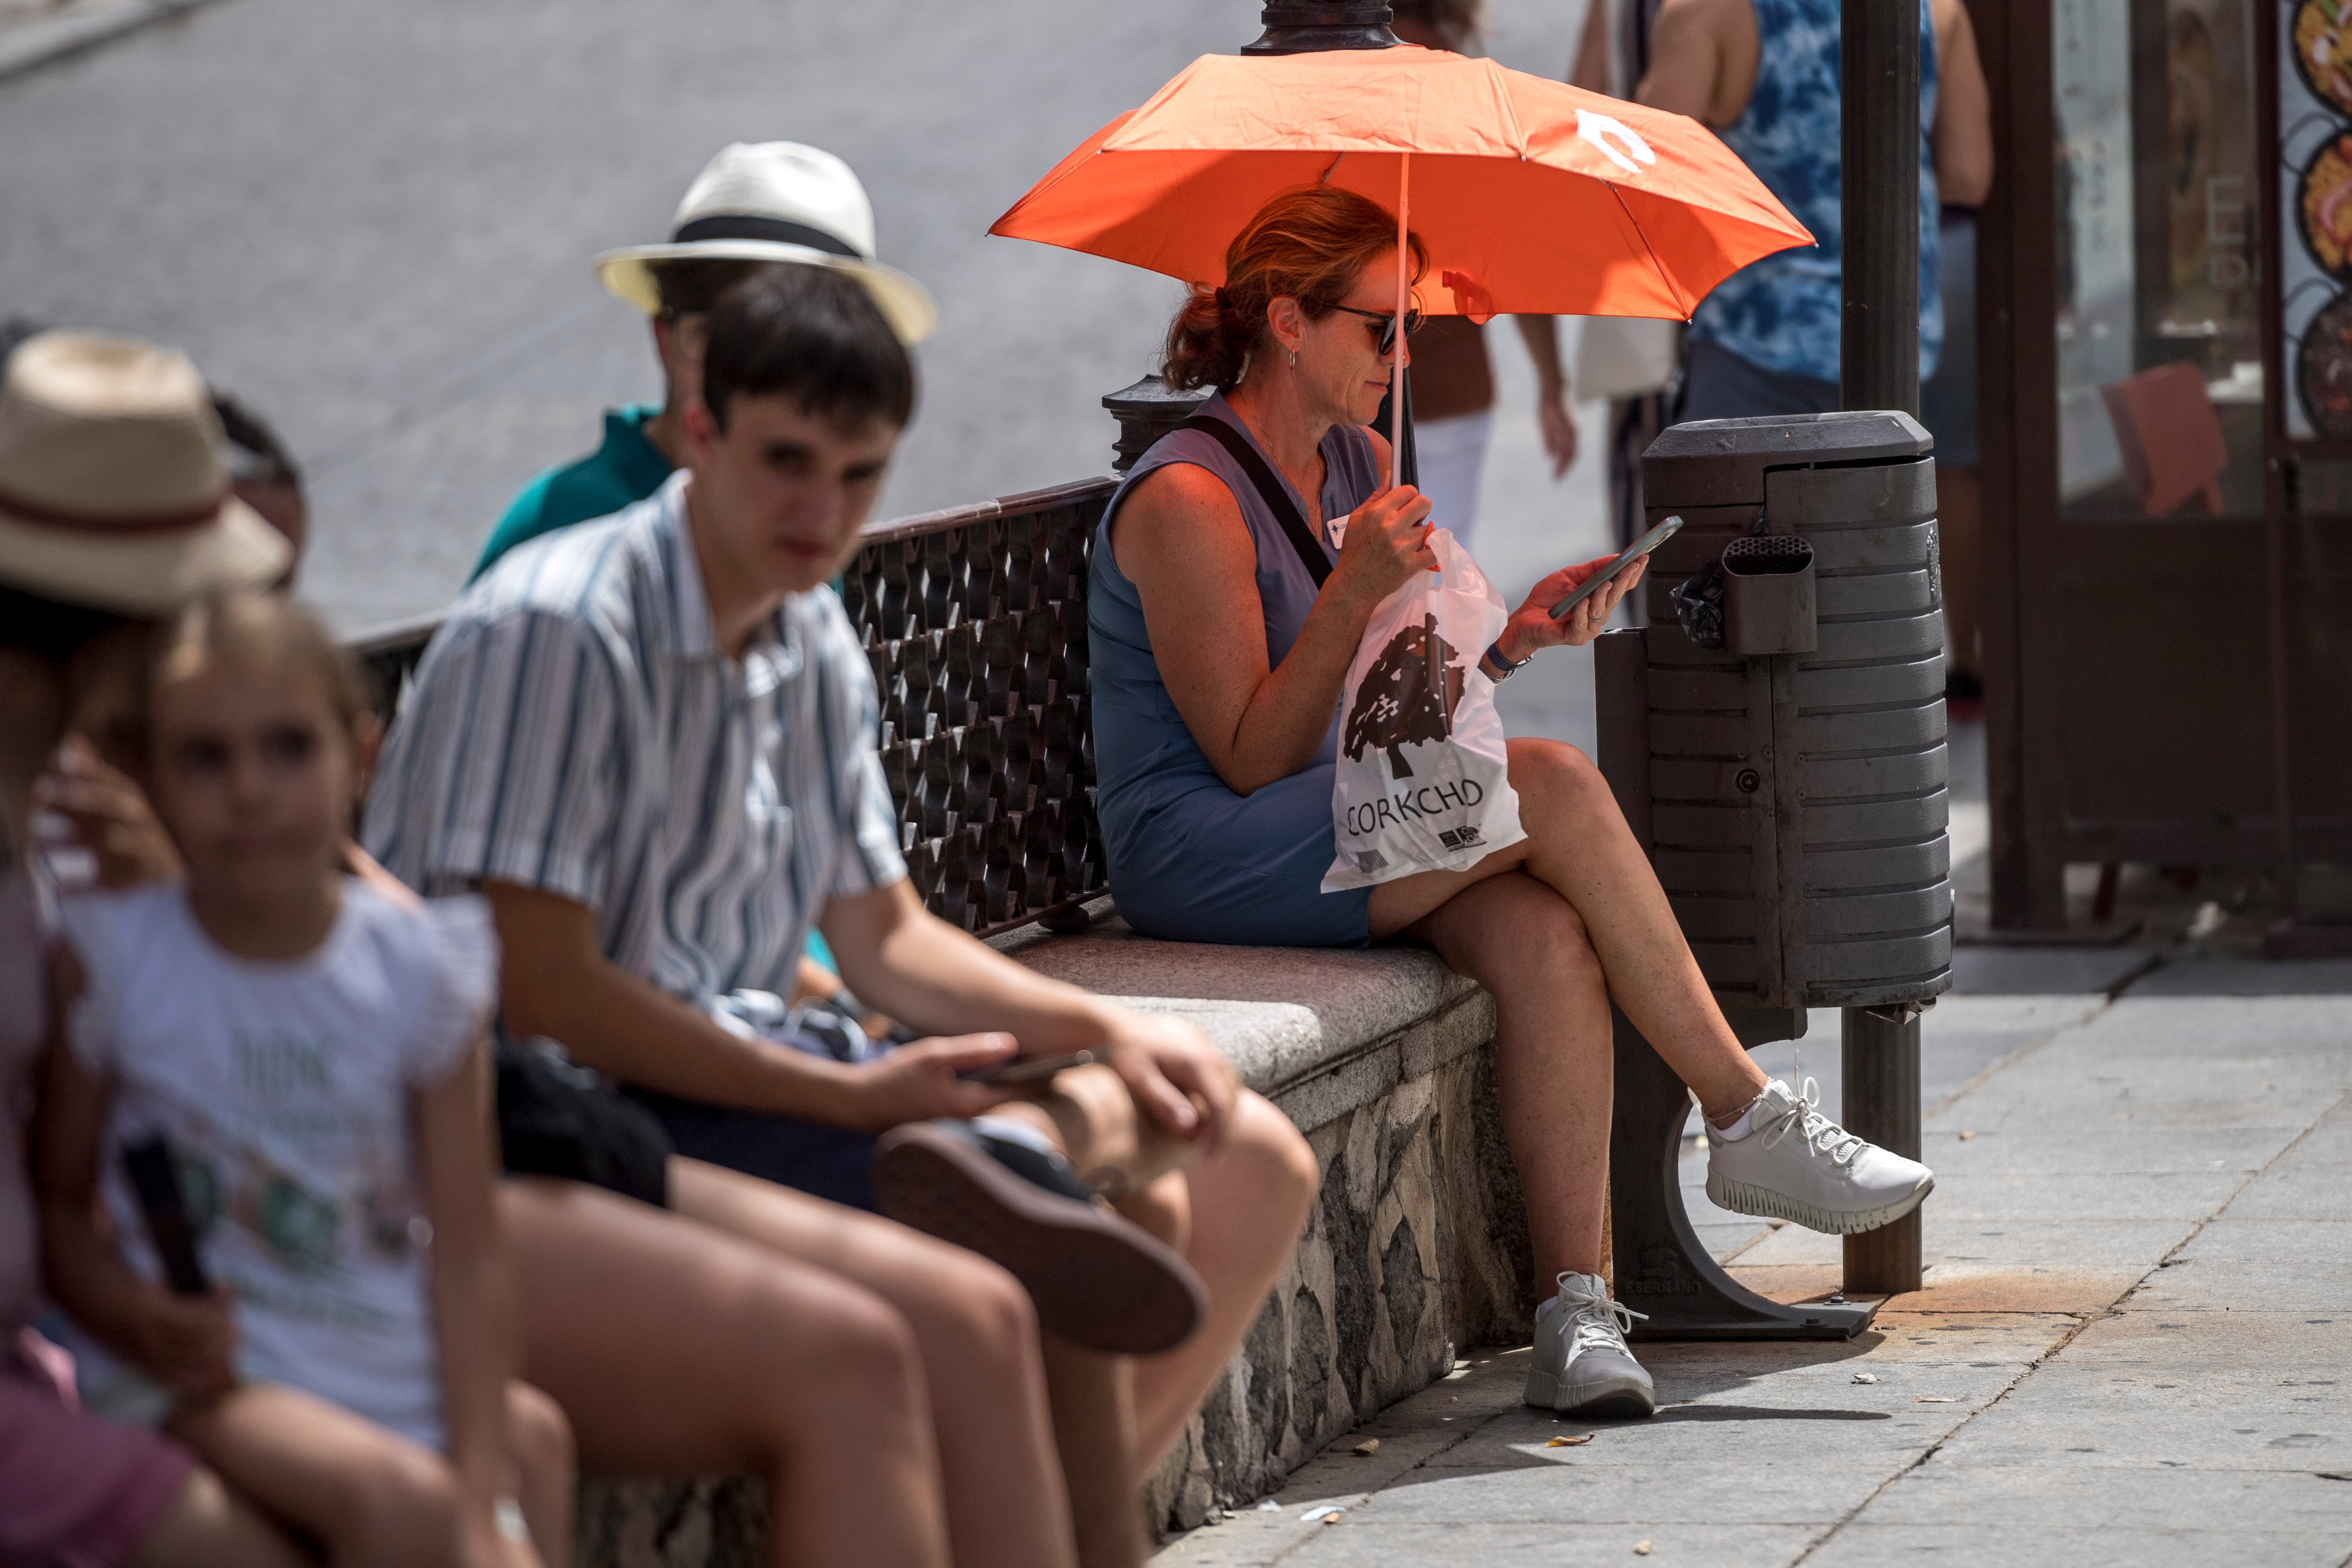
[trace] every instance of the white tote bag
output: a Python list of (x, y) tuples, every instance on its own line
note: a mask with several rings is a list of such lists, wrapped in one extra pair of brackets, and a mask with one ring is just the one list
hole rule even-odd
[(1376, 607), (1342, 688), (1340, 739), (1333, 797), (1338, 853), (1320, 887), (1326, 893), (1373, 884), (1422, 871), (1464, 869), (1525, 837), (1508, 776), (1505, 733), (1494, 706), (1494, 682), (1477, 668), (1484, 653), (1508, 622), (1502, 598), (1447, 529), (1428, 536), (1441, 571), (1420, 573)]
[(1571, 392), (1580, 400), (1636, 397), (1663, 390), (1671, 382), (1678, 366), (1680, 322), (1664, 319), (1593, 317), (1581, 319)]

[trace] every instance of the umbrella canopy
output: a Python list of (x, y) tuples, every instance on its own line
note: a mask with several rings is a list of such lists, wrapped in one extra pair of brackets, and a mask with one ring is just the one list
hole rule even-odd
[(1450, 53), (1402, 47), (1265, 57), (1203, 56), (1138, 109), (1104, 126), (1035, 184), (989, 232), (1089, 252), (1191, 281), (1222, 284), (1226, 246), (1270, 196), (1319, 181), (1364, 194), (1402, 215), (1409, 179), (1411, 225), (1429, 247), (1432, 266), (1418, 292), (1424, 311), (1485, 318), (1497, 311), (1684, 319), (1721, 279), (1757, 258), (1813, 239), (1728, 148), (1697, 122)]

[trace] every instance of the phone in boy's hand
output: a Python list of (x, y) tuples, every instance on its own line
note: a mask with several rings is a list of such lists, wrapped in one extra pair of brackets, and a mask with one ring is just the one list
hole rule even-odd
[(171, 1290), (179, 1295), (202, 1295), (209, 1292), (209, 1282), (195, 1247), (194, 1233), (179, 1181), (176, 1160), (168, 1140), (159, 1134), (123, 1146), (121, 1155), (126, 1174), (146, 1220), (151, 1242), (163, 1265)]
[(1063, 1071), (1091, 1064), (1101, 1059), (1097, 1052), (1088, 1049), (1056, 1056), (1014, 1060), (982, 1068), (961, 1075), (962, 1082), (988, 1086), (1015, 1086), (1040, 1082)]

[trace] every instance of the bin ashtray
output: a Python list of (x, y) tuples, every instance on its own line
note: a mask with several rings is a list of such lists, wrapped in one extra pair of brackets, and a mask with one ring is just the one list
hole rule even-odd
[(1818, 644), (1814, 551), (1807, 539), (1792, 535), (1751, 535), (1734, 539), (1722, 553), (1726, 647), (1740, 656), (1815, 652)]

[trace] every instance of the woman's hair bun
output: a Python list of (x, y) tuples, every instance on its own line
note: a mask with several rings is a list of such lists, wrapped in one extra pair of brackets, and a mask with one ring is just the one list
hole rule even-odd
[[(1396, 245), (1397, 219), (1375, 202), (1354, 192), (1318, 184), (1276, 194), (1263, 206), (1227, 249), (1224, 282), (1219, 286), (1193, 283), (1170, 329), (1161, 377), (1171, 389), (1230, 388), (1240, 382), (1251, 360), (1268, 338), (1267, 308), (1278, 297), (1295, 298), (1310, 319), (1322, 319), (1345, 298), (1365, 267)], [(1413, 277), (1426, 268), (1427, 254), (1417, 235), (1408, 235)]]

